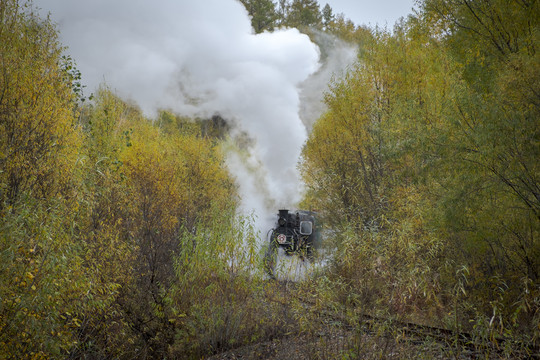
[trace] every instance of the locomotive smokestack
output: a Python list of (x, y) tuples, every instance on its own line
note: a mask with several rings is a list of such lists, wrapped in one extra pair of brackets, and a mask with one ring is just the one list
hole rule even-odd
[(285, 209), (280, 209), (279, 211), (279, 215), (278, 222), (279, 226), (285, 226), (287, 223), (289, 210)]

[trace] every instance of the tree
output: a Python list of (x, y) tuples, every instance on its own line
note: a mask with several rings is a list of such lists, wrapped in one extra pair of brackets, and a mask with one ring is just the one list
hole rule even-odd
[(318, 2), (315, 0), (293, 0), (288, 9), (286, 21), (286, 26), (297, 27), (320, 27), (322, 18), (320, 11)]
[(11, 0), (3, 2), (0, 8), (0, 53), (2, 57), (0, 70), (0, 209), (7, 204), (13, 205), (22, 193), (31, 192), (35, 196), (46, 198), (55, 194), (66, 188), (66, 182), (72, 174), (74, 161), (77, 155), (80, 138), (76, 128), (73, 106), (74, 95), (71, 90), (69, 76), (62, 67), (61, 49), (54, 26), (47, 20), (41, 20), (32, 11), (31, 4), (20, 5), (18, 1)]
[(78, 162), (81, 158), (81, 133), (76, 122), (77, 95), (73, 90), (73, 68), (67, 59), (61, 56), (62, 51), (55, 28), (51, 21), (37, 16), (31, 2), (9, 0), (0, 2), (0, 278), (0, 353), (7, 358), (62, 357), (77, 345), (77, 335), (82, 325), (82, 314), (105, 304), (101, 298), (88, 299), (103, 289), (92, 284), (92, 276), (83, 265), (84, 251), (82, 244), (76, 241), (77, 235), (75, 215), (78, 211), (80, 191)]
[(332, 21), (331, 21), (325, 25), (326, 29), (325, 30), (335, 35), (344, 40), (352, 43), (356, 43), (362, 48), (364, 43), (373, 36), (372, 32), (368, 27), (364, 26), (356, 26), (352, 20), (345, 18), (344, 14), (338, 14), (332, 17)]
[[(397, 24), (393, 34), (375, 32), (361, 44), (359, 62), (344, 78), (334, 83), (325, 99), (329, 110), (316, 124), (304, 149), (302, 168), (308, 189), (306, 201), (325, 211), (330, 208), (334, 227), (345, 219), (352, 225), (336, 227), (342, 231), (340, 254), (347, 255), (335, 262), (347, 282), (361, 294), (376, 292), (398, 309), (415, 306), (398, 294), (407, 293), (425, 306), (431, 295), (439, 299), (433, 306), (453, 306), (454, 326), (470, 323), (470, 310), (476, 319), (489, 319), (477, 325), (498, 336), (522, 336), (529, 341), (538, 336), (538, 303), (531, 299), (539, 295), (530, 286), (537, 286), (540, 269), (539, 166), (539, 107), (538, 6), (535, 2), (434, 1), (424, 1), (421, 13)], [(467, 272), (468, 287), (454, 277)], [(419, 292), (418, 283), (431, 284), (423, 291)], [(466, 294), (457, 299), (456, 289), (464, 289)], [(366, 286), (366, 277), (370, 277), (374, 288)], [(497, 325), (493, 326), (493, 313), (498, 314)], [(395, 284), (381, 290), (383, 283)]]
[(323, 24), (326, 28), (334, 19), (334, 15), (332, 9), (328, 3), (327, 3), (322, 10), (322, 16)]
[(241, 0), (242, 4), (244, 5), (248, 12), (251, 18), (252, 26), (256, 33), (260, 33), (264, 31), (272, 31), (275, 27), (278, 16), (275, 9), (275, 3), (271, 0)]
[(278, 21), (277, 19), (279, 25), (285, 25), (288, 14), (289, 8), (290, 8), (290, 4), (289, 0), (279, 0), (277, 10), (276, 12), (278, 17)]
[[(445, 166), (457, 175), (454, 179), (441, 180), (441, 212), (446, 220), (444, 225), (459, 247), (467, 253), (482, 254), (485, 260), (482, 273), (473, 277), (481, 282), (483, 291), (489, 292), (491, 276), (503, 277), (504, 282), (513, 284), (508, 291), (508, 311), (515, 310), (509, 301), (521, 292), (519, 286), (529, 281), (537, 283), (540, 272), (540, 262), (536, 260), (540, 251), (540, 240), (538, 233), (540, 226), (540, 168), (536, 159), (540, 156), (538, 119), (540, 115), (539, 58), (536, 51), (539, 40), (538, 34), (540, 9), (536, 2), (507, 1), (477, 2), (463, 0), (454, 2), (442, 1), (427, 1), (423, 4), (426, 17), (438, 25), (444, 24), (449, 28), (444, 44), (461, 68), (461, 81), (453, 89), (454, 103), (447, 115), (448, 127), (444, 136), (453, 156)], [(472, 269), (479, 266), (472, 257), (465, 261)]]

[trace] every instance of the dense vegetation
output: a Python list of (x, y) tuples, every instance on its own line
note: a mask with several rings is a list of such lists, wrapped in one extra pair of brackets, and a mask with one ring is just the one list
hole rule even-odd
[[(121, 100), (105, 87), (101, 88), (90, 103), (83, 97), (79, 74), (70, 58), (63, 57), (56, 31), (49, 20), (38, 18), (30, 4), (9, 0), (0, 5), (0, 324), (0, 358), (90, 357), (94, 358), (141, 357), (161, 358), (171, 353), (195, 354), (217, 348), (216, 344), (205, 343), (208, 330), (226, 337), (224, 316), (248, 316), (253, 309), (245, 305), (246, 281), (242, 275), (249, 274), (256, 258), (254, 253), (235, 254), (231, 242), (243, 241), (251, 232), (234, 214), (236, 199), (235, 185), (224, 167), (219, 137), (219, 122), (209, 120), (193, 122), (164, 111), (154, 123), (145, 119), (137, 108)], [(234, 336), (241, 340), (249, 330), (250, 339), (264, 332), (264, 322), (253, 320), (258, 329), (247, 328)], [(216, 306), (222, 313), (211, 311)]]
[[(55, 26), (35, 14), (29, 1), (7, 0), (0, 2), (0, 358), (196, 358), (227, 349), (296, 333), (317, 336), (320, 309), (341, 309), (357, 328), (352, 339), (330, 353), (313, 348), (313, 358), (368, 357), (359, 320), (364, 313), (440, 326), (473, 334), (474, 346), (488, 356), (498, 344), (499, 355), (509, 358), (535, 350), (540, 336), (540, 59), (538, 55), (540, 9), (537, 1), (421, 0), (418, 13), (398, 23), (392, 31), (361, 28), (313, 0), (242, 0), (258, 33), (285, 25), (325, 30), (360, 46), (357, 64), (342, 78), (331, 83), (325, 100), (329, 110), (317, 121), (304, 148), (301, 168), (307, 188), (303, 206), (319, 210), (329, 231), (325, 241), (334, 253), (330, 266), (295, 289), (303, 299), (316, 299), (315, 307), (281, 298), (280, 286), (260, 276), (260, 256), (251, 222), (234, 214), (237, 198), (235, 183), (224, 166), (221, 119), (188, 119), (164, 110), (151, 122), (139, 110), (104, 86), (90, 99), (84, 99), (79, 73), (59, 42)], [(385, 355), (377, 341), (369, 347), (373, 357)], [(457, 341), (451, 355), (460, 355)], [(393, 332), (389, 321), (384, 334)]]
[(506, 337), (521, 344), (537, 342), (540, 334), (540, 58), (538, 53), (540, 8), (537, 1), (467, 1), (426, 0), (421, 2), (418, 14), (397, 24), (392, 33), (378, 30), (363, 38), (357, 65), (345, 77), (334, 82), (326, 96), (327, 112), (316, 124), (303, 153), (302, 171), (309, 189), (306, 204), (318, 209), (326, 216), (326, 223), (340, 234), (336, 239), (338, 255), (328, 278), (343, 285), (338, 301), (347, 303), (363, 312), (380, 313), (471, 332), (480, 338), (492, 340)]

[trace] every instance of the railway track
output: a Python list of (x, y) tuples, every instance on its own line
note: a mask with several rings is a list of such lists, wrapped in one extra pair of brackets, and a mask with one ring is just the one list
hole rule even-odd
[[(400, 341), (405, 341), (419, 346), (427, 342), (436, 343), (447, 353), (460, 354), (459, 358), (486, 358), (490, 359), (509, 358), (505, 352), (506, 345), (513, 345), (514, 349), (520, 347), (515, 344), (509, 344), (507, 339), (496, 337), (482, 340), (470, 333), (439, 327), (431, 326), (395, 319), (375, 316), (358, 312), (353, 320), (345, 315), (345, 309), (330, 308), (329, 306), (322, 307), (313, 300), (298, 296), (297, 283), (290, 281), (278, 281), (289, 299), (294, 298), (307, 311), (316, 311), (319, 320), (322, 324), (340, 328), (351, 333), (356, 333), (360, 332), (368, 336), (381, 336), (380, 329), (387, 329), (387, 334), (382, 335), (395, 337), (399, 334)], [(523, 346), (520, 351), (512, 353), (512, 359), (540, 359), (540, 346)], [(285, 306), (290, 306), (290, 302), (285, 303), (279, 299), (273, 299)]]

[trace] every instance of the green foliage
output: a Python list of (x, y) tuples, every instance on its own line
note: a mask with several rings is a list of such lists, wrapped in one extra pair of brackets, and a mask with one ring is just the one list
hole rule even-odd
[(71, 243), (70, 221), (72, 217), (67, 209), (60, 203), (47, 209), (30, 199), (20, 199), (16, 207), (4, 209), (0, 216), (0, 266), (2, 277), (2, 286), (0, 290), (0, 353), (14, 358), (42, 358), (61, 355), (77, 344), (77, 331), (83, 324), (82, 313), (89, 308), (85, 304), (92, 285), (86, 281), (81, 257), (80, 245)]
[(296, 27), (312, 27), (319, 28), (322, 24), (322, 17), (320, 11), (318, 2), (315, 0), (293, 0), (289, 6), (287, 14), (286, 23), (287, 26)]
[(260, 328), (264, 321), (263, 315), (253, 298), (260, 289), (251, 277), (259, 272), (259, 261), (254, 230), (247, 219), (240, 219), (231, 212), (220, 210), (207, 222), (198, 226), (196, 231), (184, 233), (181, 242), (181, 249), (176, 260), (176, 280), (171, 296), (173, 304), (173, 320), (181, 324), (175, 344), (176, 351), (185, 354), (189, 353), (199, 356), (247, 343), (264, 334)]
[[(525, 344), (534, 344), (538, 338), (539, 307), (534, 299), (538, 294), (540, 264), (539, 169), (538, 83), (538, 4), (534, 2), (435, 1), (423, 1), (419, 15), (395, 25), (394, 33), (374, 32), (362, 42), (357, 67), (333, 83), (325, 99), (329, 109), (315, 125), (303, 152), (302, 172), (307, 185), (306, 206), (321, 209), (327, 223), (342, 234), (335, 238), (339, 255), (335, 259), (333, 277), (348, 284), (347, 294), (354, 294), (369, 311), (386, 311), (418, 320), (468, 330), (472, 319), (489, 318), (483, 325), (491, 340), (498, 336), (518, 341), (511, 348), (509, 354)], [(467, 268), (467, 282), (456, 281), (456, 272)]]
[(251, 19), (252, 26), (256, 34), (265, 31), (273, 31), (274, 27), (275, 27), (278, 16), (275, 9), (275, 5), (273, 1), (269, 0), (240, 0), (247, 10), (249, 15)]
[(321, 12), (323, 24), (326, 27), (333, 21), (335, 17), (332, 9), (328, 3), (326, 3)]

